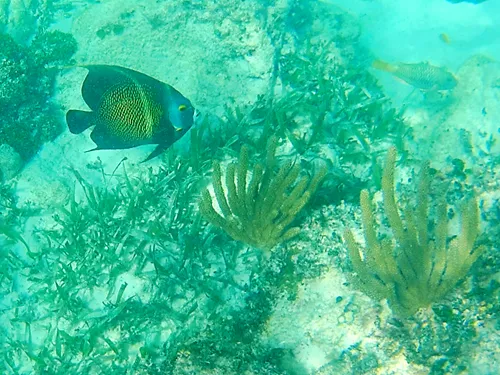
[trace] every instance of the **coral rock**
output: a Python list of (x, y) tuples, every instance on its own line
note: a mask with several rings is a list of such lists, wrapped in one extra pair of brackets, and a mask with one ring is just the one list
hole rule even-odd
[(23, 164), (21, 157), (12, 147), (6, 144), (2, 144), (0, 147), (0, 180), (9, 180), (15, 176), (22, 168)]

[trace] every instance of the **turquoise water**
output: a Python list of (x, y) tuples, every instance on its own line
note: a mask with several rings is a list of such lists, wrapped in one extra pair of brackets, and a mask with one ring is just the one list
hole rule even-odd
[(494, 0), (455, 3), (444, 0), (260, 1), (154, 1), (138, 0), (80, 1), (4, 0), (0, 4), (0, 374), (470, 374), (496, 374), (500, 371), (498, 341), (500, 294), (498, 242), (500, 83), (500, 5)]

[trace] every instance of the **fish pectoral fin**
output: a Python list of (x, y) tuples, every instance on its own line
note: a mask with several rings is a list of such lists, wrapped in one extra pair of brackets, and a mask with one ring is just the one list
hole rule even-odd
[(159, 144), (154, 150), (146, 159), (141, 162), (142, 163), (146, 162), (158, 156), (166, 150), (171, 144)]
[(97, 147), (95, 147), (95, 148), (84, 151), (84, 153), (86, 153), (94, 151), (102, 150), (101, 148)]
[(91, 126), (92, 126), (92, 120), (93, 114), (92, 112), (77, 110), (69, 110), (66, 114), (66, 121), (69, 129), (71, 133), (76, 134), (80, 134)]
[(396, 76), (393, 75), (394, 79), (395, 80), (400, 83), (407, 85), (410, 85), (411, 86), (408, 82), (403, 79), (403, 78)]

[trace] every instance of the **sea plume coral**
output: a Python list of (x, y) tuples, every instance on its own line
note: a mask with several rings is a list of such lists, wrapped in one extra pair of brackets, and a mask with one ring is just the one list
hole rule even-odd
[(278, 244), (284, 242), (297, 235), (300, 229), (291, 225), (297, 215), (307, 203), (326, 174), (326, 170), (322, 169), (312, 178), (306, 175), (300, 176), (300, 167), (292, 161), (288, 161), (276, 168), (277, 161), (275, 155), (277, 139), (273, 136), (268, 143), (267, 154), (264, 163), (256, 164), (250, 174), (249, 167), (249, 154), (246, 145), (241, 148), (239, 160), (228, 165), (223, 183), (222, 171), (220, 164), (214, 160), (213, 167), (213, 187), (217, 204), (220, 210), (220, 214), (214, 209), (212, 197), (208, 189), (203, 192), (200, 207), (201, 212), (210, 223), (221, 228), (234, 239), (264, 250), (269, 250)]
[(475, 197), (463, 202), (459, 211), (461, 219), (460, 233), (449, 241), (447, 206), (445, 195), (441, 194), (431, 206), (436, 207), (433, 219), (429, 212), (429, 198), (431, 181), (429, 162), (423, 165), (420, 172), (415, 207), (398, 208), (395, 197), (394, 178), (396, 154), (396, 148), (391, 148), (388, 153), (382, 180), (382, 187), (384, 212), (392, 234), (392, 238), (379, 239), (373, 205), (368, 191), (362, 190), (360, 197), (365, 243), (364, 250), (357, 244), (351, 231), (347, 229), (344, 236), (355, 273), (353, 283), (362, 291), (376, 299), (387, 299), (392, 309), (402, 315), (411, 315), (421, 308), (426, 307), (442, 298), (446, 294), (465, 276), (472, 265), (485, 248), (473, 246), (479, 233), (479, 211)]

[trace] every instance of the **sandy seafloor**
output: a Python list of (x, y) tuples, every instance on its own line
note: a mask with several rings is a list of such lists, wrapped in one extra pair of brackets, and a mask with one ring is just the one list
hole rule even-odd
[[(79, 2), (69, 19), (63, 14), (54, 27), (73, 34), (80, 47), (74, 59), (79, 62), (122, 65), (146, 72), (175, 86), (204, 112), (222, 113), (225, 103), (248, 103), (267, 90), (272, 50), (261, 30), (252, 21), (247, 2), (235, 2), (233, 13), (243, 21), (237, 24), (229, 17), (218, 23), (212, 23), (219, 5), (213, 3), (205, 10), (197, 10), (195, 18), (178, 11), (175, 2), (155, 2), (138, 0), (106, 0), (95, 3)], [(455, 94), (460, 99), (444, 112), (419, 106), (419, 93), (382, 72), (373, 72), (396, 105), (406, 107), (405, 119), (415, 128), (415, 152), (426, 151), (437, 168), (449, 157), (461, 157), (461, 150), (454, 139), (439, 130), (467, 129), (472, 133), (474, 146), (483, 149), (490, 135), (497, 137), (500, 124), (500, 90), (494, 84), (500, 77), (500, 2), (490, 0), (481, 5), (451, 4), (443, 0), (322, 0), (326, 4), (340, 7), (354, 16), (361, 25), (361, 40), (376, 57), (389, 61), (426, 62), (449, 67), (460, 81)], [(300, 284), (296, 300), (278, 300), (262, 340), (272, 346), (290, 349), (307, 374), (344, 374), (331, 364), (340, 360), (342, 352), (354, 344), (366, 351), (375, 353), (388, 342), (379, 322), (389, 320), (391, 312), (385, 304), (380, 305), (345, 285), (345, 277), (338, 268), (332, 268), (320, 278)], [(51, 210), (67, 201), (76, 185), (74, 175), (68, 167), (76, 168), (90, 183), (101, 184), (100, 173), (85, 167), (100, 157), (105, 169), (113, 169), (124, 156), (128, 157), (129, 172), (132, 177), (140, 176), (144, 167), (138, 164), (151, 150), (153, 146), (145, 146), (132, 150), (82, 153), (93, 146), (87, 132), (77, 136), (64, 132), (58, 139), (44, 147), (16, 178), (20, 205), (30, 202), (46, 209), (47, 214), (29, 220), (24, 235), (31, 245), (30, 228), (51, 224)], [(486, 322), (478, 328), (478, 335), (467, 352), (470, 374), (500, 374), (500, 338), (493, 325)], [(331, 248), (342, 246), (338, 236), (330, 236), (331, 232), (341, 233), (344, 225), (332, 219), (333, 215), (342, 215), (342, 208), (331, 206), (317, 212), (304, 224), (304, 228), (319, 246)], [(64, 109), (85, 107), (78, 90), (86, 71), (75, 69), (63, 72), (58, 79), (56, 99)], [(427, 374), (430, 370), (426, 366), (409, 363), (401, 351), (381, 362), (369, 374)], [(123, 32), (100, 39), (95, 37), (96, 31), (116, 21), (119, 14), (132, 13)], [(487, 208), (500, 197), (497, 181), (491, 181), (492, 187), (481, 198)], [(123, 299), (140, 292), (140, 285), (134, 285), (134, 277), (125, 275), (116, 283), (129, 282)], [(42, 345), (44, 330), (34, 331), (34, 340)], [(449, 35), (450, 43), (445, 45), (438, 37), (442, 33)], [(162, 24), (159, 29), (151, 30), (151, 18)], [(494, 144), (491, 153), (498, 154), (500, 145)], [(148, 165), (156, 168), (160, 160), (154, 160)], [(96, 293), (96, 306), (102, 303)], [(252, 55), (243, 54), (251, 48)], [(77, 190), (77, 200), (82, 192)]]

